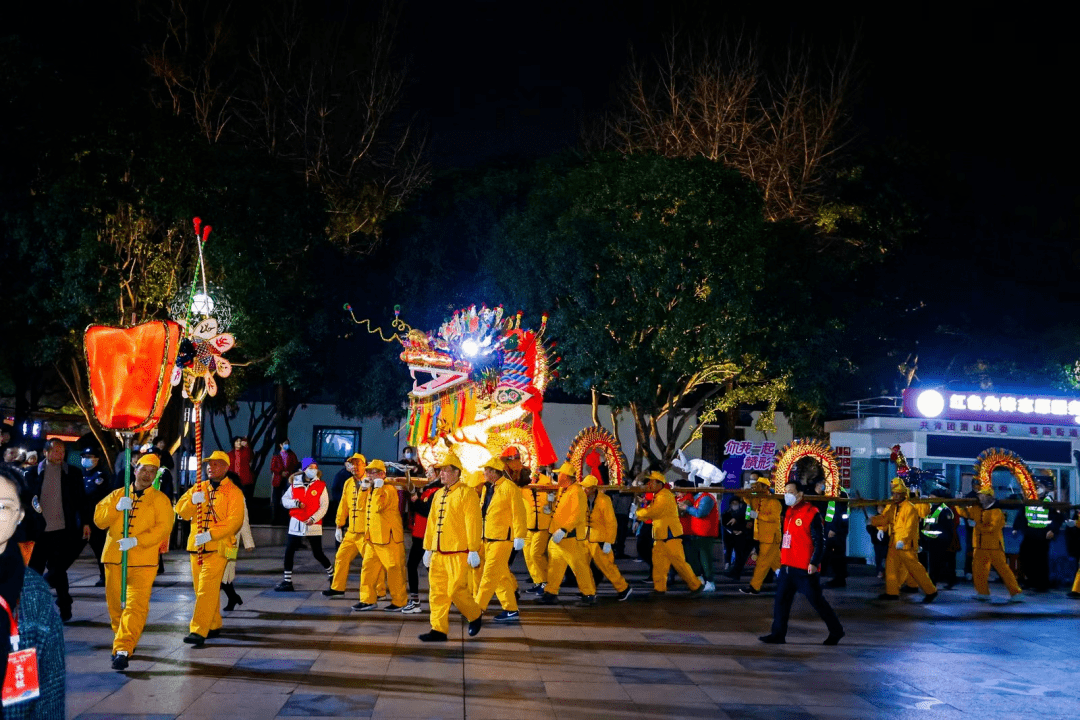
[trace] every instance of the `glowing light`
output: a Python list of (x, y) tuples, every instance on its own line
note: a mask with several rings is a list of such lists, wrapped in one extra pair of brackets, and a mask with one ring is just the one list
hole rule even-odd
[(464, 355), (468, 357), (475, 357), (479, 351), (479, 345), (474, 339), (468, 339), (461, 343), (461, 349)]
[(927, 417), (935, 417), (941, 414), (944, 409), (944, 399), (940, 392), (933, 390), (928, 390), (919, 394), (916, 402), (918, 411), (923, 415)]
[(203, 293), (199, 293), (193, 296), (191, 304), (191, 309), (192, 313), (200, 315), (208, 316), (213, 313), (215, 306), (213, 299), (208, 295)]
[(977, 395), (970, 395), (967, 399), (967, 409), (974, 411), (982, 410), (983, 406), (982, 400), (981, 396)]
[(1015, 397), (1005, 397), (1001, 399), (1000, 406), (1002, 412), (1012, 413), (1017, 411), (1017, 402)]
[(991, 395), (984, 397), (983, 404), (985, 410), (995, 412), (999, 412), (1001, 408), (999, 399), (996, 396)]
[(1068, 414), (1068, 401), (1063, 399), (1055, 399), (1051, 400), (1050, 407), (1051, 414), (1056, 415), (1064, 415)]
[(966, 399), (966, 395), (960, 395), (954, 394), (950, 396), (949, 405), (950, 409), (959, 410), (967, 410)]
[(1030, 398), (1021, 398), (1017, 400), (1016, 406), (1018, 411), (1025, 414), (1034, 412), (1034, 401)]

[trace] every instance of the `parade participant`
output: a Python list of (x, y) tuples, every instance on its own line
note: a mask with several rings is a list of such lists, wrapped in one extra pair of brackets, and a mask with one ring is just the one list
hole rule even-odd
[(582, 602), (586, 605), (594, 605), (596, 589), (584, 540), (586, 527), (586, 512), (587, 502), (584, 491), (577, 482), (577, 472), (571, 463), (565, 461), (558, 471), (558, 488), (553, 506), (549, 529), (551, 536), (548, 546), (548, 575), (539, 603), (551, 605), (557, 603), (559, 591), (568, 566), (573, 573), (582, 595)]
[[(500, 455), (500, 459), (504, 466), (504, 474), (508, 477), (512, 484), (520, 488), (526, 486), (532, 482), (531, 471), (521, 463), (520, 452), (517, 447), (509, 444)], [(512, 567), (520, 550), (515, 547), (511, 551), (508, 564)], [(524, 508), (524, 495), (522, 495), (523, 501)]]
[(971, 507), (957, 506), (957, 513), (974, 521), (973, 540), (973, 559), (972, 563), (973, 581), (976, 591), (975, 600), (990, 601), (989, 574), (991, 567), (998, 573), (1010, 594), (1009, 602), (1019, 602), (1023, 600), (1021, 590), (1012, 571), (1008, 565), (1004, 550), (1003, 530), (1006, 521), (1004, 513), (996, 504), (993, 487), (983, 487), (976, 489), (979, 505)]
[(424, 488), (411, 488), (409, 496), (409, 510), (411, 518), (411, 544), (406, 564), (409, 592), (409, 601), (401, 612), (405, 614), (415, 614), (421, 612), (419, 597), (419, 568), (424, 554), (423, 541), (433, 496), (440, 487), (434, 468), (429, 468), (426, 472), (429, 482)]
[(612, 543), (617, 537), (616, 519), (612, 501), (608, 494), (598, 491), (599, 480), (594, 476), (589, 474), (582, 480), (581, 485), (585, 492), (587, 499), (585, 543), (592, 561), (600, 571), (612, 584), (617, 592), (617, 600), (622, 601), (627, 600), (632, 593), (632, 589), (623, 577), (615, 563)]
[(334, 573), (333, 566), (322, 550), (322, 519), (329, 508), (329, 495), (317, 464), (312, 458), (304, 458), (301, 464), (302, 471), (293, 475), (289, 481), (289, 486), (282, 498), (282, 506), (289, 510), (290, 518), (284, 562), (284, 578), (274, 589), (278, 591), (294, 591), (292, 579), (295, 552), (306, 538), (310, 545), (313, 557), (324, 569), (327, 579), (332, 583)]
[(686, 520), (684, 524), (684, 536), (689, 549), (688, 562), (703, 582), (705, 592), (715, 592), (713, 565), (713, 550), (716, 538), (719, 534), (719, 513), (716, 501), (712, 493), (699, 492), (690, 495), (686, 501), (680, 503), (680, 512)]
[[(848, 574), (847, 559), (847, 542), (849, 526), (848, 503), (830, 500), (824, 505), (823, 515), (823, 521), (825, 529), (825, 552), (821, 565), (821, 574), (831, 574), (831, 580), (824, 585), (825, 588), (845, 588)], [(816, 482), (814, 491), (816, 495), (823, 496), (825, 492), (825, 480), (819, 477)], [(839, 488), (839, 497), (846, 498), (848, 493), (844, 488)]]
[[(936, 586), (939, 582), (951, 589), (955, 582), (954, 565), (950, 571), (949, 558), (950, 554), (955, 558), (955, 552), (952, 548), (956, 536), (954, 513), (945, 503), (931, 503), (929, 514), (922, 520), (921, 535), (921, 544), (926, 555), (926, 566), (931, 581)], [(940, 498), (949, 497), (949, 492), (941, 487), (930, 492), (931, 497)]]
[(664, 475), (657, 471), (652, 471), (646, 477), (645, 490), (653, 494), (653, 500), (649, 506), (636, 512), (639, 519), (652, 521), (653, 546), (652, 553), (652, 575), (654, 592), (660, 594), (667, 591), (668, 570), (673, 568), (690, 589), (692, 596), (701, 593), (704, 586), (685, 560), (681, 537), (682, 529), (679, 519), (677, 505), (674, 495), (666, 485)]
[(223, 451), (217, 450), (203, 460), (207, 468), (208, 479), (192, 486), (176, 503), (175, 512), (180, 518), (193, 523), (187, 542), (194, 589), (196, 597), (188, 635), (182, 640), (199, 648), (203, 647), (206, 639), (220, 636), (222, 621), (219, 601), (221, 582), (230, 551), (236, 546), (236, 536), (243, 523), (245, 505), (242, 491), (226, 477), (230, 466), (229, 455)]
[(408, 603), (405, 585), (404, 567), (405, 563), (403, 522), (399, 507), (399, 499), (396, 487), (385, 484), (385, 462), (376, 458), (366, 465), (366, 477), (372, 486), (365, 509), (366, 523), (366, 542), (364, 546), (360, 585), (360, 601), (352, 607), (358, 611), (374, 610), (380, 594), (376, 588), (384, 578), (389, 588), (391, 604), (384, 609), (390, 612), (400, 612)]
[[(1072, 516), (1063, 523), (1066, 528), (1066, 544), (1068, 554), (1075, 559), (1080, 560), (1080, 528), (1077, 527), (1077, 520), (1080, 516), (1080, 512), (1074, 511)], [(1065, 594), (1067, 598), (1076, 600), (1080, 599), (1080, 568), (1078, 568), (1070, 591)]]
[[(367, 530), (366, 506), (371, 494), (372, 482), (366, 475), (366, 460), (363, 455), (356, 453), (346, 461), (352, 472), (352, 479), (345, 484), (341, 501), (338, 507), (335, 520), (336, 526), (335, 538), (339, 544), (335, 557), (333, 581), (330, 588), (322, 592), (326, 596), (344, 596), (346, 588), (350, 565), (357, 556), (363, 556)], [(376, 589), (378, 598), (385, 592), (385, 582), (381, 579)]]
[(468, 634), (473, 637), (481, 630), (483, 612), (467, 589), (467, 569), (480, 566), (479, 550), (482, 543), (482, 524), (479, 498), (460, 482), (463, 470), (462, 462), (452, 450), (436, 468), (442, 485), (433, 498), (424, 539), (424, 564), (429, 570), (429, 601), (431, 631), (418, 637), (423, 642), (446, 642), (449, 628), (449, 609), (452, 602), (468, 622)]
[(290, 448), (290, 440), (286, 437), (279, 445), (279, 450), (271, 459), (271, 523), (280, 525), (280, 518), (284, 512), (281, 503), (281, 499), (289, 486), (289, 479), (302, 467), (296, 455)]
[[(542, 594), (547, 577), (548, 569), (547, 549), (550, 538), (549, 528), (551, 516), (551, 506), (555, 499), (555, 489), (530, 488), (528, 470), (524, 468), (515, 475), (513, 468), (520, 467), (520, 457), (516, 455), (517, 449), (510, 446), (503, 453), (509, 475), (521, 489), (526, 511), (526, 522), (528, 534), (523, 550), (526, 565), (533, 585), (526, 589), (527, 593)], [(538, 474), (533, 484), (542, 485), (552, 485), (551, 478), (544, 474)]]
[[(1013, 536), (1020, 535), (1021, 539), (1019, 550), (1019, 570), (1026, 582), (1026, 586), (1033, 591), (1041, 593), (1048, 591), (1050, 586), (1049, 565), (1050, 544), (1060, 531), (1063, 519), (1062, 515), (1055, 510), (1047, 507), (1030, 505), (1017, 513), (1013, 526)], [(1052, 479), (1044, 477), (1037, 478), (1036, 489), (1039, 501), (1046, 503), (1052, 502)]]
[[(85, 448), (81, 453), (81, 462), (83, 477), (83, 490), (89, 507), (96, 508), (99, 502), (115, 488), (112, 474), (106, 465), (100, 462), (100, 452), (94, 448)], [(93, 551), (94, 557), (98, 559), (99, 578), (94, 587), (105, 587), (105, 571), (100, 559), (105, 548), (107, 532), (94, 524), (91, 528), (88, 543)]]
[[(467, 573), (468, 582), (467, 587), (468, 592), (475, 598), (482, 576), (485, 554), (485, 544), (481, 542), (479, 551), (480, 561), (479, 565), (470, 569)], [(470, 473), (466, 475), (462, 482), (477, 495), (482, 504), (485, 481), (483, 471), (477, 473)]]
[[(161, 545), (167, 542), (175, 517), (171, 502), (165, 494), (152, 487), (161, 460), (154, 454), (145, 454), (139, 460), (130, 494), (123, 488), (115, 489), (95, 505), (94, 524), (107, 534), (101, 559), (106, 567), (106, 598), (114, 638), (112, 648), (112, 668), (118, 670), (125, 669), (145, 627), (153, 581), (157, 575)], [(122, 561), (123, 551), (127, 551), (126, 602), (121, 606)], [(127, 510), (127, 536), (123, 535)]]
[(773, 497), (769, 478), (757, 474), (751, 489), (753, 494), (749, 497), (750, 516), (754, 521), (754, 538), (758, 543), (758, 551), (755, 569), (749, 587), (740, 588), (740, 592), (747, 594), (758, 594), (763, 586), (769, 571), (778, 571), (780, 567), (780, 550), (781, 532), (780, 528), (781, 504), (777, 498)]
[(767, 644), (785, 644), (791, 607), (797, 591), (805, 596), (827, 626), (829, 633), (823, 644), (836, 645), (845, 634), (842, 625), (821, 591), (819, 569), (825, 550), (825, 527), (818, 509), (804, 499), (804, 493), (799, 483), (791, 482), (786, 485), (784, 500), (788, 508), (784, 518), (781, 548), (781, 568), (778, 573), (772, 627), (770, 633), (758, 639)]
[[(250, 527), (249, 514), (245, 497), (245, 507), (243, 523), (233, 544), (233, 548), (226, 551), (228, 561), (222, 577), (222, 590), (226, 595), (228, 601), (222, 611), (232, 611), (239, 605), (243, 605), (243, 598), (236, 592), (234, 584), (236, 575), (237, 551), (241, 542), (245, 550), (254, 550), (255, 546), (253, 537)], [(233, 470), (226, 474), (231, 481), (239, 487), (239, 478)]]
[(733, 497), (721, 518), (724, 534), (724, 540), (725, 558), (733, 555), (726, 576), (739, 582), (744, 567), (753, 547), (752, 529), (750, 525), (752, 519), (748, 517), (749, 507), (738, 497)]
[(938, 592), (926, 571), (918, 559), (918, 542), (921, 517), (918, 509), (909, 500), (909, 489), (902, 479), (896, 477), (891, 481), (892, 500), (883, 513), (870, 518), (872, 525), (878, 528), (887, 528), (890, 540), (885, 567), (886, 591), (878, 597), (883, 600), (898, 599), (901, 584), (910, 576), (924, 593), (923, 603), (931, 603), (937, 598)]
[(476, 602), (482, 611), (486, 609), (493, 595), (497, 597), (503, 610), (493, 619), (499, 623), (518, 619), (519, 611), (516, 597), (517, 581), (509, 566), (511, 550), (523, 548), (527, 532), (525, 521), (525, 505), (516, 485), (505, 475), (506, 466), (498, 458), (491, 458), (483, 467), (485, 485), (481, 501), (481, 514), (483, 526), (483, 571), (475, 595)]

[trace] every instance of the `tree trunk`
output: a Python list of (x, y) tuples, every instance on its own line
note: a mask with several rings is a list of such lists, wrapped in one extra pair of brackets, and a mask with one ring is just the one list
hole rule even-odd
[(275, 419), (274, 442), (275, 445), (279, 444), (288, 438), (289, 423), (291, 419), (290, 405), (288, 397), (288, 388), (283, 384), (279, 383), (275, 385), (275, 402), (276, 414)]

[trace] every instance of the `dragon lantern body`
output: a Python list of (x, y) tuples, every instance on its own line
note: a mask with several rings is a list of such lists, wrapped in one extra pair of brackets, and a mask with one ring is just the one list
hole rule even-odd
[(411, 329), (400, 341), (403, 347), (401, 359), (408, 367), (413, 380), (407, 421), (408, 443), (417, 447), (425, 466), (439, 462), (452, 447), (468, 470), (476, 471), (489, 459), (511, 445), (518, 448), (525, 464), (534, 467), (555, 463), (556, 457), (541, 420), (544, 390), (555, 373), (543, 341), (546, 315), (538, 331), (521, 327), (521, 314), (505, 318), (502, 308), (472, 307), (457, 312), (431, 334)]

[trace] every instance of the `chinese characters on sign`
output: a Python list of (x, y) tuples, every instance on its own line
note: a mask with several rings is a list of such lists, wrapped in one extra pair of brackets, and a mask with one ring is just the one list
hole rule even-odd
[(841, 488), (850, 489), (851, 485), (851, 447), (845, 446), (833, 448), (837, 461), (839, 467)]
[[(1010, 425), (999, 423), (966, 422), (956, 421), (928, 421), (920, 421), (919, 430), (941, 432), (980, 433), (984, 434), (1015, 435), (1019, 433), (1031, 436), (1053, 438), (1080, 438), (1080, 428), (1070, 428), (1058, 426), (1033, 425), (1013, 426), (1010, 433)], [(1026, 432), (1020, 428), (1026, 428)]]
[(749, 441), (730, 440), (725, 444), (724, 453), (730, 457), (743, 456), (742, 470), (749, 470), (770, 471), (773, 467), (776, 449), (776, 443), (770, 442), (764, 442), (760, 444), (755, 444)]

